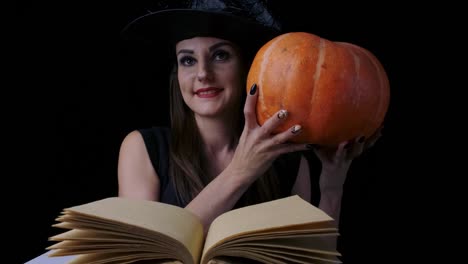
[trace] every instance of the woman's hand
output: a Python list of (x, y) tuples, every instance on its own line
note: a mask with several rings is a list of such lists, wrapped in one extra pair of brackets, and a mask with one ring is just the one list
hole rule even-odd
[(372, 135), (367, 140), (363, 136), (355, 139), (343, 142), (336, 147), (323, 147), (319, 146), (314, 148), (314, 152), (322, 163), (322, 174), (327, 177), (321, 177), (320, 182), (323, 187), (341, 188), (344, 183), (349, 168), (353, 160), (365, 151), (373, 146), (382, 135), (382, 126)]
[(244, 108), (245, 122), (244, 128), (231, 161), (228, 166), (207, 185), (186, 207), (190, 211), (199, 217), (203, 224), (206, 233), (213, 220), (221, 214), (233, 208), (240, 198), (256, 179), (263, 175), (277, 157), (283, 153), (307, 149), (306, 144), (297, 144), (285, 143), (290, 139), (300, 132), (300, 126), (296, 125), (287, 130), (277, 134), (271, 133), (287, 117), (287, 112), (283, 111), (279, 111), (261, 126), (257, 122), (256, 114), (257, 90), (254, 84), (246, 100)]
[(319, 207), (321, 209), (337, 221), (337, 224), (339, 224), (341, 208), (341, 201), (343, 192), (343, 188), (348, 172), (350, 166), (353, 160), (360, 155), (367, 149), (373, 146), (377, 140), (381, 137), (381, 127), (371, 136), (366, 141), (363, 136), (353, 140), (342, 142), (338, 146), (333, 148), (323, 147), (314, 148), (314, 151), (322, 163), (322, 170), (319, 181), (320, 193), (321, 193)]
[(306, 144), (289, 143), (288, 141), (301, 132), (301, 125), (295, 125), (287, 130), (277, 134), (272, 134), (273, 130), (287, 118), (287, 110), (279, 110), (275, 115), (271, 117), (261, 126), (258, 124), (256, 116), (256, 106), (258, 95), (256, 83), (254, 84), (246, 100), (244, 108), (245, 121), (245, 125), (233, 158), (229, 166), (230, 168), (235, 170), (240, 173), (249, 184), (253, 182), (258, 176), (262, 175), (279, 155), (289, 152), (298, 151), (302, 151), (308, 149)]

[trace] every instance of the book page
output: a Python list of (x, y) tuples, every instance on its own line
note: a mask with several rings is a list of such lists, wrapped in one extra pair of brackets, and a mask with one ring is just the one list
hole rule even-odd
[[(111, 197), (82, 205), (71, 207), (63, 211), (70, 216), (65, 215), (62, 219), (73, 218), (74, 214), (78, 219), (80, 214), (85, 216), (85, 220), (95, 219), (94, 225), (98, 227), (97, 223), (109, 220), (110, 224), (105, 227), (112, 226), (112, 222), (118, 222), (127, 226), (123, 229), (132, 230), (132, 226), (136, 227), (135, 234), (139, 234), (145, 238), (151, 237), (151, 233), (143, 234), (142, 230), (148, 230), (174, 239), (183, 245), (191, 256), (193, 263), (197, 263), (200, 255), (203, 242), (203, 228), (197, 217), (192, 214), (188, 211), (182, 208), (153, 201), (138, 200), (116, 197)], [(155, 236), (155, 242), (163, 236)], [(107, 239), (113, 237), (108, 235)], [(114, 237), (117, 234), (113, 233)]]
[(295, 254), (292, 252), (279, 252), (275, 250), (249, 247), (249, 248), (241, 247), (243, 248), (231, 248), (228, 250), (220, 250), (219, 255), (234, 255), (247, 260), (253, 259), (265, 263), (279, 263), (283, 264), (296, 263), (311, 264), (309, 263), (320, 264), (337, 264), (342, 263), (339, 259), (333, 256), (326, 255), (320, 254)]
[(252, 237), (246, 239), (242, 238), (232, 240), (217, 247), (218, 249), (236, 247), (247, 247), (251, 246), (266, 247), (270, 247), (274, 248), (278, 251), (285, 249), (295, 250), (309, 252), (314, 252), (338, 256), (342, 255), (336, 251), (336, 240), (339, 234), (335, 233), (330, 233), (328, 234), (305, 234), (281, 236), (272, 236), (268, 237), (262, 236), (256, 238)]
[(213, 221), (208, 232), (203, 253), (203, 255), (213, 247), (231, 238), (238, 236), (255, 232), (264, 232), (271, 230), (279, 229), (283, 231), (290, 229), (297, 230), (309, 228), (325, 228), (332, 227), (334, 220), (320, 209), (315, 207), (298, 196), (294, 195), (289, 197), (268, 202), (245, 207), (227, 212), (221, 215)]

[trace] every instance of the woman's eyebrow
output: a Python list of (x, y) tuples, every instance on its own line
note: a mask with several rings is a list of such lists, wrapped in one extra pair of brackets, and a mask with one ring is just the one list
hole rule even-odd
[(219, 42), (213, 45), (209, 48), (210, 52), (220, 47), (221, 46), (227, 45), (232, 47), (232, 44), (230, 42), (224, 41), (223, 42)]
[(182, 49), (178, 51), (177, 54), (178, 55), (181, 53), (185, 53), (192, 54), (195, 52), (192, 50), (186, 49)]
[[(216, 49), (222, 46), (226, 46), (224, 45), (231, 46), (232, 48), (232, 44), (226, 41), (222, 41), (224, 42), (219, 42), (209, 47), (209, 51), (211, 52)], [(194, 51), (189, 49), (182, 49), (178, 51), (177, 54), (178, 56), (181, 53), (194, 54)]]

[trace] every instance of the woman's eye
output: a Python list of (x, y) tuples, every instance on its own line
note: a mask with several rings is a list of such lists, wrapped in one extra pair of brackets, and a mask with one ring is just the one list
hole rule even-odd
[(196, 60), (193, 58), (189, 56), (185, 56), (179, 59), (179, 61), (180, 65), (189, 66), (190, 66), (194, 64), (195, 64)]
[(230, 55), (227, 51), (221, 50), (214, 52), (214, 59), (218, 61), (224, 61), (229, 59)]

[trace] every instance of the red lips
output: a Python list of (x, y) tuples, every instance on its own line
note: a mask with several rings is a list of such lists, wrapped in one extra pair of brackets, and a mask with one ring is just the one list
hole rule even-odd
[(205, 88), (197, 89), (195, 92), (196, 95), (201, 98), (210, 98), (215, 97), (220, 93), (221, 93), (223, 89), (218, 88), (214, 87), (209, 87)]

